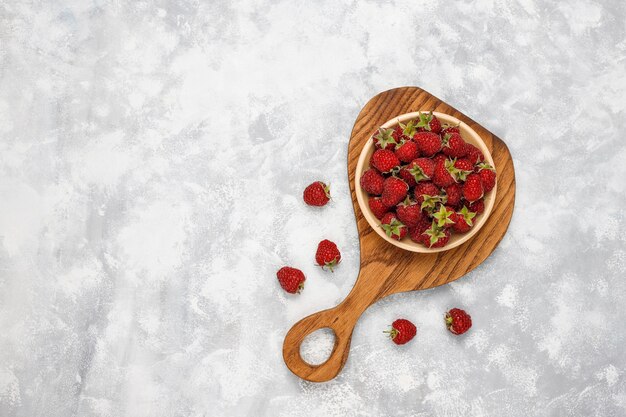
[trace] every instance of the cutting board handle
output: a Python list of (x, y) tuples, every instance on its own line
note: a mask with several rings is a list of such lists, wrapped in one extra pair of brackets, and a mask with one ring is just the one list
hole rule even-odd
[[(344, 301), (336, 307), (312, 314), (304, 318), (295, 324), (286, 335), (283, 346), (283, 357), (288, 368), (296, 375), (304, 379), (315, 382), (323, 382), (333, 379), (343, 368), (348, 356), (353, 329), (358, 319), (368, 304), (364, 303), (358, 303), (363, 308), (355, 308), (354, 303), (349, 302), (351, 293)], [(302, 358), (300, 352), (300, 346), (305, 337), (315, 331), (324, 328), (329, 328), (334, 332), (335, 342), (329, 358), (323, 363), (318, 365), (311, 365)]]

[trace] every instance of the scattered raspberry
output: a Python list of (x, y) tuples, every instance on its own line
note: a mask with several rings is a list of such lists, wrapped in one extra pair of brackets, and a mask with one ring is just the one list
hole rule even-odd
[(304, 286), (305, 276), (301, 270), (294, 268), (285, 266), (280, 269), (277, 273), (277, 277), (279, 282), (281, 286), (286, 292), (294, 294), (296, 293), (300, 293)]
[(330, 198), (330, 188), (324, 182), (318, 181), (313, 183), (306, 187), (303, 193), (303, 198), (306, 204), (313, 206), (323, 206), (327, 204)]
[(461, 309), (457, 308), (453, 308), (446, 313), (445, 318), (446, 326), (450, 332), (456, 335), (460, 335), (466, 332), (471, 328), (472, 324), (471, 316)]
[(327, 267), (333, 272), (333, 268), (341, 261), (341, 256), (336, 244), (328, 240), (322, 240), (318, 245), (315, 257), (317, 264), (321, 266), (322, 268)]
[(415, 325), (411, 322), (405, 319), (398, 319), (393, 322), (391, 326), (391, 330), (383, 332), (388, 334), (392, 341), (398, 345), (402, 345), (410, 341), (416, 334), (416, 329)]

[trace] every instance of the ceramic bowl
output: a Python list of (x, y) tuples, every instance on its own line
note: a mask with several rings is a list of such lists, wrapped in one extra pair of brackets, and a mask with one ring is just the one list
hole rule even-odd
[[(447, 245), (441, 248), (428, 248), (412, 241), (408, 235), (399, 241), (387, 236), (381, 226), (381, 222), (373, 214), (368, 204), (369, 196), (360, 186), (360, 179), (363, 172), (369, 169), (369, 160), (375, 149), (374, 142), (370, 138), (363, 148), (356, 166), (355, 185), (357, 199), (361, 210), (369, 224), (379, 236), (388, 242), (398, 247), (409, 251), (423, 253), (434, 253), (448, 250), (459, 246), (470, 239), (479, 231), (486, 221), (494, 206), (498, 183), (484, 198), (485, 212), (475, 217), (473, 229), (464, 234), (453, 233)], [(438, 112), (432, 112), (443, 124), (459, 125), (461, 135), (465, 141), (474, 145), (481, 150), (487, 162), (497, 170), (490, 153), (487, 147), (479, 135), (467, 124), (450, 115)], [(382, 125), (383, 128), (393, 128), (400, 122), (405, 122), (411, 119), (419, 118), (419, 111), (398, 116)]]

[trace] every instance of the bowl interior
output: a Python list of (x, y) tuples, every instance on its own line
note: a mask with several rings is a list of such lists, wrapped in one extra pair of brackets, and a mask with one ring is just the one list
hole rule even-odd
[[(360, 187), (360, 179), (363, 172), (369, 168), (369, 160), (375, 149), (372, 139), (368, 139), (361, 153), (357, 164), (355, 176), (355, 187), (358, 203), (366, 219), (372, 228), (384, 239), (394, 245), (409, 251), (425, 253), (441, 252), (458, 246), (467, 241), (478, 232), (492, 211), (497, 190), (497, 184), (486, 196), (484, 200), (485, 206), (485, 211), (476, 217), (474, 226), (468, 233), (462, 234), (453, 233), (447, 245), (441, 248), (428, 248), (411, 240), (408, 236), (400, 241), (388, 237), (381, 227), (381, 222), (372, 214), (368, 203), (369, 195)], [(490, 153), (485, 144), (478, 134), (465, 123), (450, 115), (438, 112), (432, 112), (443, 124), (459, 125), (461, 135), (465, 141), (474, 145), (480, 149), (484, 156), (486, 161), (497, 170)], [(420, 112), (414, 112), (398, 116), (386, 122), (381, 127), (386, 128), (395, 127), (400, 122), (404, 122), (408, 120), (418, 118)]]

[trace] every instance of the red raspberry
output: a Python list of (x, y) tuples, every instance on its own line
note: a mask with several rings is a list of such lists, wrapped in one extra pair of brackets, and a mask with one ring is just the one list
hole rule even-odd
[(453, 166), (459, 170), (472, 172), (474, 168), (473, 164), (471, 163), (469, 159), (465, 158), (457, 159)]
[(445, 161), (447, 158), (447, 157), (443, 152), (439, 152), (433, 156), (432, 159), (433, 163), (436, 164), (441, 161)]
[(446, 161), (441, 161), (436, 164), (433, 177), (433, 183), (440, 187), (445, 187), (452, 184), (456, 181), (455, 175), (457, 171), (454, 167), (454, 162), (449, 159), (444, 160)]
[(462, 196), (462, 189), (461, 185), (457, 183), (454, 183), (444, 188), (446, 195), (446, 204), (453, 207), (457, 207), (460, 204)]
[(465, 181), (468, 175), (472, 173), (474, 169), (474, 167), (470, 160), (466, 158), (462, 158), (454, 161), (454, 170), (455, 170), (454, 174), (456, 179), (461, 181)]
[(495, 187), (496, 179), (496, 173), (494, 169), (491, 165), (484, 163), (478, 164), (478, 173), (480, 176), (483, 186), (485, 192), (489, 192)]
[(444, 228), (446, 229), (451, 227), (454, 223), (453, 216), (455, 213), (454, 209), (441, 204), (438, 210), (433, 213), (433, 220), (439, 228)]
[(315, 257), (317, 264), (321, 266), (322, 268), (327, 267), (333, 272), (333, 268), (341, 261), (341, 255), (335, 243), (326, 239), (319, 242)]
[(423, 234), (423, 239), (422, 243), (427, 247), (432, 248), (439, 248), (445, 246), (448, 242), (450, 238), (450, 231), (446, 228), (442, 228), (438, 226), (436, 221), (433, 221), (431, 227), (426, 230)]
[(451, 133), (443, 136), (443, 145), (442, 149), (443, 153), (453, 158), (457, 158), (465, 156), (467, 153), (466, 142), (462, 138), (460, 134), (456, 133)]
[(472, 212), (464, 205), (460, 211), (455, 213), (450, 217), (454, 222), (452, 226), (453, 230), (458, 233), (466, 233), (472, 228), (474, 219), (477, 213)]
[(396, 213), (399, 220), (403, 223), (409, 228), (414, 227), (422, 220), (424, 216), (422, 211), (420, 207), (417, 203), (411, 201), (408, 195), (404, 201), (397, 205), (396, 209)]
[(289, 293), (295, 294), (296, 293), (300, 293), (304, 286), (305, 276), (301, 270), (294, 268), (285, 266), (280, 269), (277, 273), (277, 277), (280, 284), (283, 289)]
[(401, 222), (397, 217), (395, 213), (389, 212), (384, 215), (381, 221), (381, 227), (385, 232), (387, 236), (393, 238), (391, 239), (399, 240), (403, 239), (407, 233), (407, 229), (406, 225)]
[(434, 116), (431, 111), (430, 113), (420, 113), (419, 117), (419, 121), (416, 125), (419, 131), (429, 131), (438, 134), (441, 132), (442, 128), (441, 123), (436, 116)]
[(389, 337), (393, 340), (392, 341), (398, 345), (402, 345), (410, 341), (416, 334), (416, 328), (414, 324), (409, 321), (405, 319), (397, 319), (392, 323), (390, 332), (389, 330), (384, 333), (389, 333)]
[(405, 181), (410, 188), (414, 187), (417, 183), (416, 183), (414, 175), (406, 168), (409, 166), (405, 166), (398, 172), (398, 176)]
[(472, 324), (471, 316), (461, 309), (457, 308), (453, 308), (446, 313), (445, 318), (446, 326), (450, 332), (456, 335), (460, 335), (466, 332), (471, 328)]
[(414, 135), (413, 139), (417, 144), (420, 151), (423, 156), (430, 157), (437, 153), (441, 148), (441, 141), (440, 136), (436, 134), (431, 132), (419, 132)]
[(416, 185), (414, 190), (414, 194), (416, 202), (420, 205), (422, 209), (429, 208), (434, 208), (436, 203), (440, 202), (440, 189), (435, 185), (431, 182), (421, 182)]
[(484, 212), (485, 208), (483, 199), (480, 199), (470, 204), (468, 207), (469, 210), (476, 213), (476, 214), (480, 214)]
[(441, 135), (443, 136), (446, 134), (450, 134), (455, 133), (460, 134), (460, 129), (458, 125), (454, 126), (450, 125), (444, 125), (442, 131), (441, 130)]
[(385, 214), (389, 211), (389, 208), (383, 204), (382, 199), (379, 197), (370, 197), (369, 201), (368, 202), (370, 208), (376, 218), (381, 219), (382, 219)]
[(412, 161), (406, 168), (413, 176), (416, 183), (421, 181), (428, 180), (433, 177), (434, 173), (435, 165), (431, 159), (427, 158), (417, 158)]
[(395, 139), (396, 143), (401, 143), (402, 140), (410, 139), (410, 137), (407, 137), (404, 133), (403, 128), (400, 126), (396, 126), (393, 131), (392, 136)]
[(396, 148), (397, 144), (397, 140), (394, 136), (394, 129), (389, 129), (379, 128), (379, 130), (373, 137), (373, 139), (376, 149), (384, 149), (392, 151)]
[(392, 207), (396, 205), (405, 198), (409, 189), (408, 185), (401, 179), (393, 176), (386, 179), (383, 184), (382, 202), (388, 207)]
[(425, 244), (424, 239), (428, 236), (423, 233), (431, 227), (432, 222), (428, 217), (424, 216), (422, 218), (415, 227), (409, 228), (409, 235), (412, 241), (417, 242), (415, 243)]
[(419, 156), (419, 152), (418, 145), (414, 141), (410, 140), (409, 141), (405, 141), (396, 147), (395, 154), (400, 161), (406, 163), (410, 162)]
[(372, 156), (370, 161), (371, 165), (379, 171), (385, 173), (392, 171), (395, 168), (400, 165), (400, 162), (396, 156), (392, 151), (385, 149), (379, 149), (374, 152)]
[(480, 162), (484, 161), (484, 156), (480, 150), (475, 146), (467, 142), (466, 147), (467, 151), (466, 156), (470, 161), (474, 165)]
[(330, 190), (328, 186), (324, 183), (319, 181), (313, 183), (306, 187), (303, 193), (303, 198), (306, 204), (313, 206), (323, 206), (329, 202), (330, 196)]
[(369, 169), (363, 173), (360, 180), (360, 184), (363, 190), (372, 195), (381, 195), (383, 190), (384, 177), (375, 169)]
[(481, 179), (479, 175), (474, 173), (467, 176), (467, 178), (463, 186), (463, 196), (467, 201), (472, 202), (477, 200), (483, 197), (484, 193), (483, 187)]

